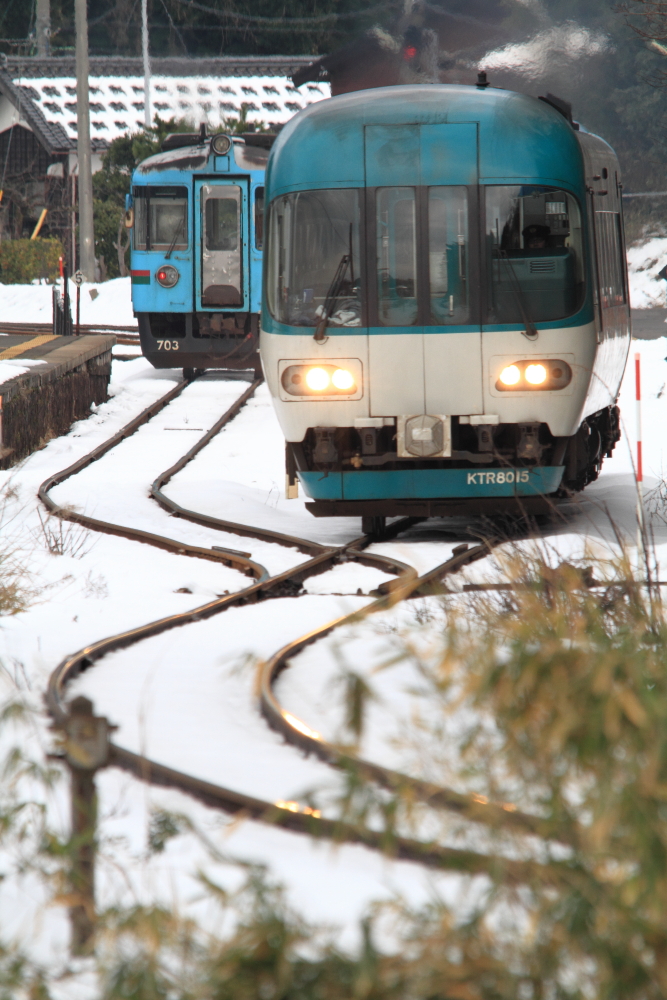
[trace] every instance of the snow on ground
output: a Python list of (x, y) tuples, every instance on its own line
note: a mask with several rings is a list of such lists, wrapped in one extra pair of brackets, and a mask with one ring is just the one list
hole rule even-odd
[(667, 281), (658, 277), (658, 273), (667, 263), (667, 238), (655, 237), (647, 241), (630, 247), (627, 251), (631, 305), (635, 310), (667, 306)]
[[(293, 600), (284, 599), (233, 610), (196, 626), (195, 633), (185, 627), (105, 659), (76, 684), (94, 698), (96, 708), (121, 725), (118, 741), (224, 784), (271, 798), (295, 798), (310, 787), (336, 784), (323, 764), (303, 760), (269, 731), (256, 713), (249, 656), (265, 656), (300, 632), (364, 604), (368, 598), (319, 595)], [(29, 611), (2, 620), (0, 659), (38, 709), (50, 670), (66, 655), (91, 641), (175, 611), (193, 607), (223, 591), (237, 589), (248, 582), (236, 571), (68, 525), (63, 526), (62, 556), (49, 552), (35, 497), (39, 483), (106, 439), (176, 382), (177, 372), (156, 372), (143, 359), (114, 363), (111, 400), (14, 469), (0, 473), (0, 483), (14, 491), (5, 504), (3, 535), (27, 561), (41, 594)], [(416, 903), (429, 899), (433, 877), (412, 864), (387, 862), (364, 849), (312, 844), (303, 838), (254, 823), (234, 823), (176, 793), (142, 786), (132, 778), (112, 770), (100, 776), (103, 854), (99, 884), (99, 904), (159, 899), (201, 916), (202, 905), (194, 874), (200, 868), (229, 886), (239, 877), (232, 865), (222, 873), (194, 834), (177, 837), (157, 859), (146, 855), (146, 829), (151, 807), (187, 812), (225, 854), (268, 863), (276, 877), (287, 884), (289, 903), (310, 919), (340, 927), (341, 942), (351, 947), (357, 940), (357, 923), (372, 901), (399, 893)], [(243, 380), (225, 381), (214, 375), (195, 381), (166, 410), (105, 458), (54, 490), (55, 498), (92, 513), (200, 544), (228, 544), (253, 550), (253, 556), (275, 572), (306, 558), (296, 550), (243, 540), (169, 517), (145, 496), (148, 483), (184, 450), (183, 439), (198, 438), (244, 388)], [(1, 934), (32, 945), (35, 956), (55, 967), (61, 962), (68, 928), (62, 909), (45, 909), (45, 888), (29, 875), (15, 875), (0, 883)], [(260, 469), (247, 447), (243, 474), (234, 439), (226, 441), (232, 467), (261, 521), (270, 522), (271, 497), (279, 468)], [(220, 480), (220, 454), (210, 446), (200, 472), (188, 466), (188, 479), (195, 493), (198, 476), (212, 498), (218, 485), (214, 512), (230, 518), (234, 513), (227, 501), (227, 480)], [(264, 442), (258, 453), (262, 462), (275, 441), (275, 419), (266, 405), (246, 412), (251, 430)], [(67, 798), (64, 786), (48, 800), (56, 828), (67, 830)], [(56, 988), (57, 997), (90, 996), (80, 981)], [(39, 754), (49, 743), (41, 723), (31, 741)], [(455, 892), (461, 880), (442, 878), (438, 891)], [(386, 577), (367, 569), (363, 586), (369, 588)], [(351, 579), (336, 582), (334, 570), (330, 589), (344, 591)], [(296, 521), (305, 520), (302, 504), (296, 502)], [(347, 538), (360, 533), (357, 524), (347, 527)], [(13, 860), (4, 857), (2, 869), (12, 871)]]
[[(369, 602), (367, 595), (386, 575), (347, 563), (306, 582), (307, 596), (277, 599), (235, 609), (111, 654), (76, 681), (75, 690), (91, 695), (98, 710), (120, 725), (117, 742), (210, 780), (269, 799), (302, 797), (307, 788), (335, 790), (339, 778), (325, 766), (284, 745), (257, 715), (253, 663), (304, 632)], [(0, 479), (16, 492), (5, 504), (3, 534), (25, 559), (42, 593), (29, 610), (1, 621), (0, 660), (36, 705), (51, 671), (65, 655), (105, 635), (204, 603), (215, 594), (243, 588), (249, 580), (232, 569), (65, 525), (62, 556), (49, 552), (35, 497), (39, 483), (106, 439), (175, 383), (178, 372), (156, 370), (141, 359), (114, 362), (111, 400)], [(229, 886), (239, 874), (211, 860), (200, 840), (189, 832), (170, 842), (164, 853), (150, 858), (145, 849), (149, 810), (157, 806), (188, 814), (224, 853), (265, 862), (288, 888), (288, 901), (308, 918), (337, 925), (347, 946), (357, 939), (357, 922), (372, 900), (400, 891), (414, 903), (427, 901), (435, 879), (414, 865), (386, 861), (361, 848), (318, 846), (299, 836), (249, 822), (237, 824), (175, 792), (148, 788), (116, 770), (100, 774), (103, 856), (100, 880), (100, 902), (161, 899), (212, 922), (192, 877), (198, 867)], [(170, 517), (146, 496), (149, 483), (208, 428), (246, 384), (211, 373), (191, 384), (166, 410), (104, 458), (54, 490), (55, 498), (92, 514), (205, 546), (220, 544), (247, 550), (274, 574), (307, 558), (295, 550), (211, 530)], [(358, 519), (315, 519), (306, 511), (304, 499), (285, 501), (283, 441), (264, 386), (233, 421), (165, 490), (184, 507), (333, 544), (343, 544), (361, 534)], [(393, 612), (373, 617), (341, 652), (341, 632), (307, 649), (282, 676), (277, 691), (287, 707), (327, 737), (340, 733), (340, 667), (343, 654), (349, 667), (372, 672), (395, 646), (395, 630), (411, 618), (438, 627), (438, 603), (422, 600)], [(587, 536), (609, 547), (614, 539), (609, 514), (634, 543), (636, 498), (629, 445), (634, 443), (633, 367), (629, 366), (622, 390), (623, 438), (595, 484), (544, 534), (562, 558), (580, 554)], [(407, 664), (372, 675), (382, 699), (373, 705), (366, 752), (375, 759), (428, 775), (429, 756), (416, 745), (392, 744), (387, 734), (410, 731), (416, 678)], [(50, 960), (62, 953), (67, 929), (62, 909), (43, 910), (44, 891), (26, 876), (0, 882), (1, 933), (32, 941), (39, 956)], [(632, 343), (643, 363), (645, 476), (647, 492), (665, 475), (664, 436), (667, 375), (667, 339)], [(464, 521), (433, 520), (413, 527), (397, 540), (373, 545), (423, 572), (448, 559), (454, 544), (475, 539)], [(15, 293), (21, 321), (48, 288), (0, 286), (0, 308)], [(65, 788), (55, 791), (49, 804), (57, 826), (67, 829)], [(667, 561), (667, 526), (658, 515), (652, 520), (660, 560)], [(463, 880), (442, 878), (436, 884), (449, 897), (462, 889)], [(105, 320), (120, 325), (115, 296), (108, 300)], [(32, 741), (39, 749), (49, 743), (40, 722)], [(489, 573), (484, 563), (466, 573)], [(62, 1000), (76, 995), (61, 987)]]
[[(0, 361), (0, 384), (21, 375), (29, 372), (31, 367), (37, 366), (46, 363), (40, 360), (24, 359), (17, 360), (13, 359)], [(2, 341), (0, 339), (0, 351)]]
[[(131, 298), (131, 277), (112, 279), (102, 283), (85, 283), (81, 285), (80, 304), (80, 322), (85, 325), (106, 325), (139, 328), (133, 312)], [(18, 285), (0, 284), (0, 321), (7, 323), (51, 323), (53, 316), (52, 294), (53, 286), (46, 284)], [(76, 284), (68, 280), (72, 319), (76, 320)]]

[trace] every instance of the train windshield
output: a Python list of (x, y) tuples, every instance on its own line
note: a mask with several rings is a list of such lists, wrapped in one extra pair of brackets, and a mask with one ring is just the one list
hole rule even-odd
[(524, 185), (520, 186), (490, 186), (486, 188), (486, 236), (488, 269), (490, 277), (488, 322), (505, 323), (545, 322), (562, 319), (577, 312), (583, 303), (585, 288), (585, 274), (581, 214), (577, 200), (570, 194), (557, 188)]
[(360, 264), (359, 232), (360, 226), (360, 193), (352, 188), (298, 192), (279, 197), (272, 202), (269, 217), (269, 239), (270, 250), (266, 264), (266, 288), (269, 310), (276, 320), (294, 326), (316, 327), (326, 308), (330, 317), (328, 323), (329, 327), (357, 327), (361, 325)]
[[(376, 197), (376, 268), (379, 323), (384, 326), (412, 326), (419, 323), (420, 274), (418, 266), (419, 227), (417, 221), (419, 214), (417, 189), (410, 187), (377, 188)], [(468, 212), (467, 189), (455, 186), (439, 186), (428, 188), (428, 250), (429, 256), (428, 295), (429, 325), (446, 325), (469, 323), (468, 278)]]
[(179, 186), (167, 187), (147, 186), (133, 188), (133, 197), (135, 209), (134, 243), (135, 249), (168, 251), (170, 249), (183, 250), (188, 248), (187, 200), (187, 188)]
[(430, 323), (434, 325), (466, 324), (470, 322), (469, 294), (468, 209), (468, 195), (465, 187), (433, 187), (429, 189), (429, 263), (430, 285)]

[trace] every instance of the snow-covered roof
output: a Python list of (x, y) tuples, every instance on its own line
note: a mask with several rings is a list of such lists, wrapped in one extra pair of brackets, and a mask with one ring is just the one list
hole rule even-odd
[[(244, 57), (235, 59), (222, 57), (218, 59), (155, 59), (152, 64), (150, 101), (152, 118), (157, 113), (162, 119), (183, 118), (196, 125), (206, 121), (211, 129), (223, 128), (225, 119), (239, 116), (245, 104), (248, 122), (282, 124), (304, 107), (331, 95), (328, 83), (310, 83), (297, 91), (289, 76), (310, 59), (306, 57)], [(144, 83), (140, 60), (135, 58), (93, 57), (91, 61), (90, 90), (91, 138), (104, 145), (124, 133), (135, 131), (144, 124)], [(76, 84), (74, 61), (69, 58), (37, 58), (7, 59), (3, 75), (11, 79), (15, 94), (20, 93), (33, 107), (44, 129), (54, 131), (74, 146), (77, 134), (76, 107)]]
[[(151, 76), (150, 97), (152, 117), (157, 113), (163, 119), (184, 118), (196, 125), (206, 121), (211, 128), (222, 127), (226, 118), (239, 116), (245, 104), (248, 122), (283, 123), (304, 107), (329, 96), (328, 84), (311, 84), (298, 91), (286, 77), (272, 76), (221, 77), (217, 76), (185, 77)], [(111, 140), (125, 133), (142, 127), (144, 122), (144, 77), (90, 77), (90, 110), (91, 136)], [(69, 138), (76, 139), (77, 134), (75, 78), (46, 78), (30, 80), (30, 87), (36, 94), (34, 99), (47, 121), (62, 124)]]

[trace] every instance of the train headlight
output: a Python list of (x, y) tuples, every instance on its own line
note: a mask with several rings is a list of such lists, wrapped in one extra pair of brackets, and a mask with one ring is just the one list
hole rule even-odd
[(340, 362), (326, 361), (316, 364), (283, 361), (279, 362), (279, 374), (282, 391), (291, 397), (317, 397), (329, 399), (338, 397), (353, 398), (362, 398), (362, 366), (359, 360), (347, 359)]
[(173, 265), (164, 265), (158, 269), (156, 276), (156, 280), (162, 287), (169, 288), (173, 288), (177, 283), (180, 276), (178, 271)]
[(502, 391), (556, 390), (565, 388), (572, 381), (572, 369), (567, 362), (557, 359), (518, 361), (505, 367), (501, 370), (496, 383), (496, 389)]
[(505, 386), (514, 386), (521, 380), (521, 372), (518, 366), (514, 364), (512, 364), (503, 369), (500, 375), (500, 382)]
[(348, 392), (353, 391), (355, 383), (354, 378), (351, 372), (342, 368), (337, 368), (331, 377), (332, 384), (339, 390)]
[(223, 155), (228, 153), (232, 145), (232, 141), (230, 137), (224, 134), (219, 134), (213, 137), (211, 145), (215, 153)]
[(531, 385), (541, 385), (547, 380), (548, 376), (547, 369), (544, 364), (539, 363), (528, 365), (525, 370), (525, 380)]
[(307, 371), (305, 381), (309, 389), (317, 392), (321, 392), (325, 390), (329, 387), (331, 379), (329, 374), (324, 368), (316, 367)]

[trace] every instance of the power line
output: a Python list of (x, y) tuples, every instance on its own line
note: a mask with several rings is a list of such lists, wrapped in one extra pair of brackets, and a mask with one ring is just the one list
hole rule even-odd
[(204, 5), (192, 0), (174, 0), (183, 6), (214, 14), (219, 17), (256, 25), (268, 27), (274, 25), (280, 30), (289, 30), (294, 26), (320, 24), (350, 18), (363, 17), (380, 11), (387, 12), (388, 4), (380, 4), (363, 10), (328, 14), (311, 17), (287, 18), (281, 18), (247, 15), (227, 10), (222, 10)]

